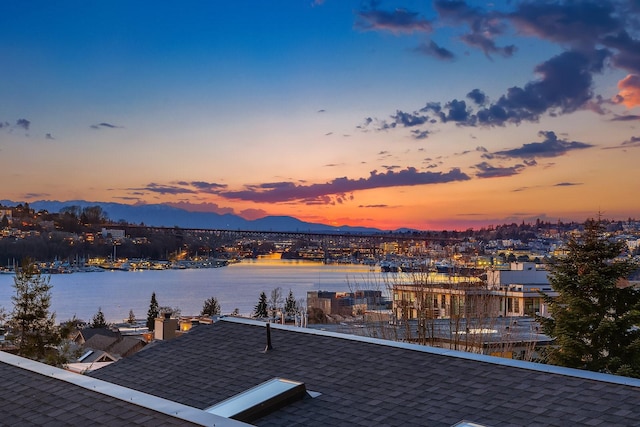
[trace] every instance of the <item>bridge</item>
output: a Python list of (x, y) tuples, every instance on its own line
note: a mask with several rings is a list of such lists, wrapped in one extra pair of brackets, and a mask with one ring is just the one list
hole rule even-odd
[(172, 227), (162, 227), (128, 224), (130, 225), (108, 225), (103, 228), (124, 229), (126, 234), (131, 235), (146, 231), (151, 232), (159, 232), (179, 236), (189, 235), (196, 236), (208, 235), (231, 240), (295, 240), (328, 242), (341, 243), (363, 243), (374, 244), (388, 242), (416, 243), (421, 242), (429, 243), (434, 242), (445, 244), (450, 244), (462, 241), (461, 237), (451, 237), (438, 232), (415, 232), (399, 233), (395, 232), (361, 233), (294, 231), (252, 230), (240, 230)]

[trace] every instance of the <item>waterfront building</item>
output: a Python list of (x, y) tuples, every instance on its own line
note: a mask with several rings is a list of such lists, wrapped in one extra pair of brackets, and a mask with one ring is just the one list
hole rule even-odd
[(392, 288), (393, 298), (393, 311), (396, 319), (441, 318), (513, 317), (546, 315), (547, 311), (543, 295), (558, 296), (549, 283), (547, 270), (537, 269), (535, 262), (516, 263), (511, 263), (509, 270), (501, 270), (487, 269), (486, 274), (486, 281), (470, 280), (474, 278), (451, 278), (447, 281), (437, 282), (429, 281), (427, 276), (412, 283), (394, 284)]
[(352, 292), (314, 291), (307, 291), (307, 311), (320, 310), (323, 314), (328, 315), (352, 316), (363, 314), (369, 310), (379, 310), (387, 305), (382, 295), (382, 291), (372, 290), (360, 290)]

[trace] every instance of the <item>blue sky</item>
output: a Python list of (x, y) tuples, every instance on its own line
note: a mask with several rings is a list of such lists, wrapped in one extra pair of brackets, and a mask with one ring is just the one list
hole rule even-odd
[(285, 0), (275, 3), (259, 1), (7, 2), (0, 19), (0, 94), (0, 179), (3, 199), (21, 201), (78, 199), (130, 203), (166, 203), (192, 210), (234, 213), (251, 219), (266, 215), (289, 215), (313, 222), (381, 227), (458, 228), (539, 218), (581, 220), (598, 214), (621, 219), (638, 216), (640, 202), (628, 196), (638, 189), (640, 77), (640, 1), (525, 2)]

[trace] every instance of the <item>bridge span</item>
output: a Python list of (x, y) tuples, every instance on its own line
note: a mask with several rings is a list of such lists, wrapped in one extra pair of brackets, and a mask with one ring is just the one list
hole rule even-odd
[(389, 242), (416, 243), (421, 242), (430, 243), (434, 242), (445, 244), (460, 242), (463, 238), (446, 236), (438, 232), (411, 232), (403, 233), (391, 232), (369, 233), (320, 232), (306, 231), (284, 231), (262, 230), (240, 230), (172, 227), (159, 227), (143, 225), (114, 225), (105, 228), (124, 229), (126, 234), (136, 231), (162, 232), (179, 236), (184, 235), (202, 236), (206, 235), (235, 240), (283, 240), (290, 239), (316, 241), (356, 242), (360, 243), (367, 242), (371, 244)]

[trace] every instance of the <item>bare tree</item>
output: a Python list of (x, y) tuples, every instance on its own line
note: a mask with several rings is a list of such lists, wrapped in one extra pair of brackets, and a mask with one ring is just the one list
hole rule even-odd
[(274, 322), (279, 312), (283, 311), (282, 309), (284, 301), (283, 295), (281, 287), (276, 287), (271, 291), (270, 296), (268, 302), (268, 306), (269, 314)]

